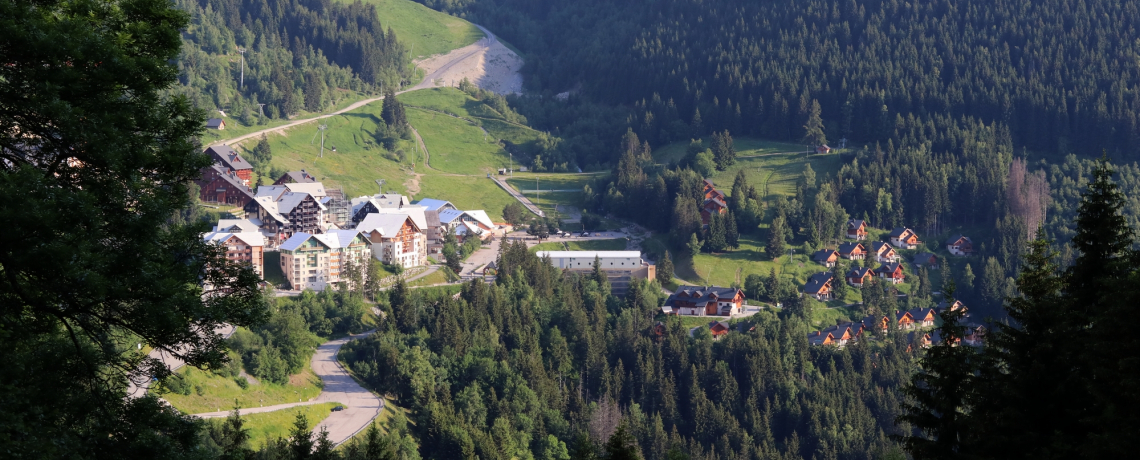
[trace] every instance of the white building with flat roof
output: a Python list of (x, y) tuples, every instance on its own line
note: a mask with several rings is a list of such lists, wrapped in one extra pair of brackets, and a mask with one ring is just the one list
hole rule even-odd
[(537, 254), (539, 258), (550, 257), (553, 267), (564, 269), (592, 269), (596, 258), (598, 259), (603, 270), (628, 270), (640, 268), (643, 262), (639, 251), (538, 251)]

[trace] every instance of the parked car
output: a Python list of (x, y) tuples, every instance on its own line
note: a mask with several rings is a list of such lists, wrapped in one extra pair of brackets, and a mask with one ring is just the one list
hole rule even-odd
[(341, 411), (345, 409), (345, 407), (343, 406), (337, 406), (331, 409), (333, 411)]

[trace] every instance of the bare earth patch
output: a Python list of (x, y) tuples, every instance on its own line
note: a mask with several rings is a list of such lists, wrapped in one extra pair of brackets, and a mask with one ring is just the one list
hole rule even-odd
[(497, 40), (494, 36), (484, 29), (487, 36), (475, 43), (452, 51), (446, 54), (434, 56), (416, 63), (418, 67), (424, 69), (426, 76), (423, 82), (412, 89), (418, 89), (442, 86), (457, 86), (465, 77), (481, 88), (500, 94), (518, 94), (522, 92), (522, 77), (519, 72), (524, 61), (514, 52)]

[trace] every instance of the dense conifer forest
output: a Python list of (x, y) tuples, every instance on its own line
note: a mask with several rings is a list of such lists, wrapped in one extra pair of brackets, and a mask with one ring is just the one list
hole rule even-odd
[[(196, 106), (209, 110), (223, 110), (250, 126), (262, 118), (262, 103), (265, 118), (279, 118), (294, 114), (303, 109), (313, 112), (321, 111), (347, 96), (346, 92), (377, 93), (384, 88), (398, 87), (410, 77), (410, 60), (394, 32), (382, 27), (374, 5), (359, 3), (341, 3), (328, 0), (214, 1), (178, 0), (177, 7), (191, 14), (191, 23), (183, 35), (183, 50), (180, 62), (182, 89)], [(240, 50), (244, 49), (244, 72)]]

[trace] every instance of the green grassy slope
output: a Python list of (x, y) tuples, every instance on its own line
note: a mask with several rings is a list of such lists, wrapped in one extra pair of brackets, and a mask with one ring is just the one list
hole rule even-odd
[(465, 20), (434, 10), (410, 0), (364, 0), (364, 3), (375, 4), (382, 25), (395, 31), (398, 40), (404, 43), (413, 57), (425, 57), (442, 53), (471, 44), (484, 37), (483, 33), (473, 25)]
[[(322, 403), (312, 405), (302, 406), (270, 412), (251, 414), (242, 414), (243, 428), (249, 429), (250, 447), (256, 450), (266, 445), (267, 441), (289, 437), (297, 414), (301, 413), (305, 415), (309, 429), (312, 429), (331, 414), (332, 408), (343, 404), (337, 403)], [(225, 419), (219, 418), (209, 419), (209, 423), (222, 424)]]
[[(239, 407), (253, 407), (272, 405), (311, 399), (321, 392), (321, 380), (306, 367), (302, 372), (291, 377), (289, 384), (281, 385), (264, 382), (243, 389), (232, 379), (219, 376), (187, 365), (178, 371), (192, 388), (190, 395), (167, 393), (161, 396), (182, 413), (192, 414), (232, 409), (236, 398)], [(202, 390), (202, 396), (196, 393), (199, 386)]]

